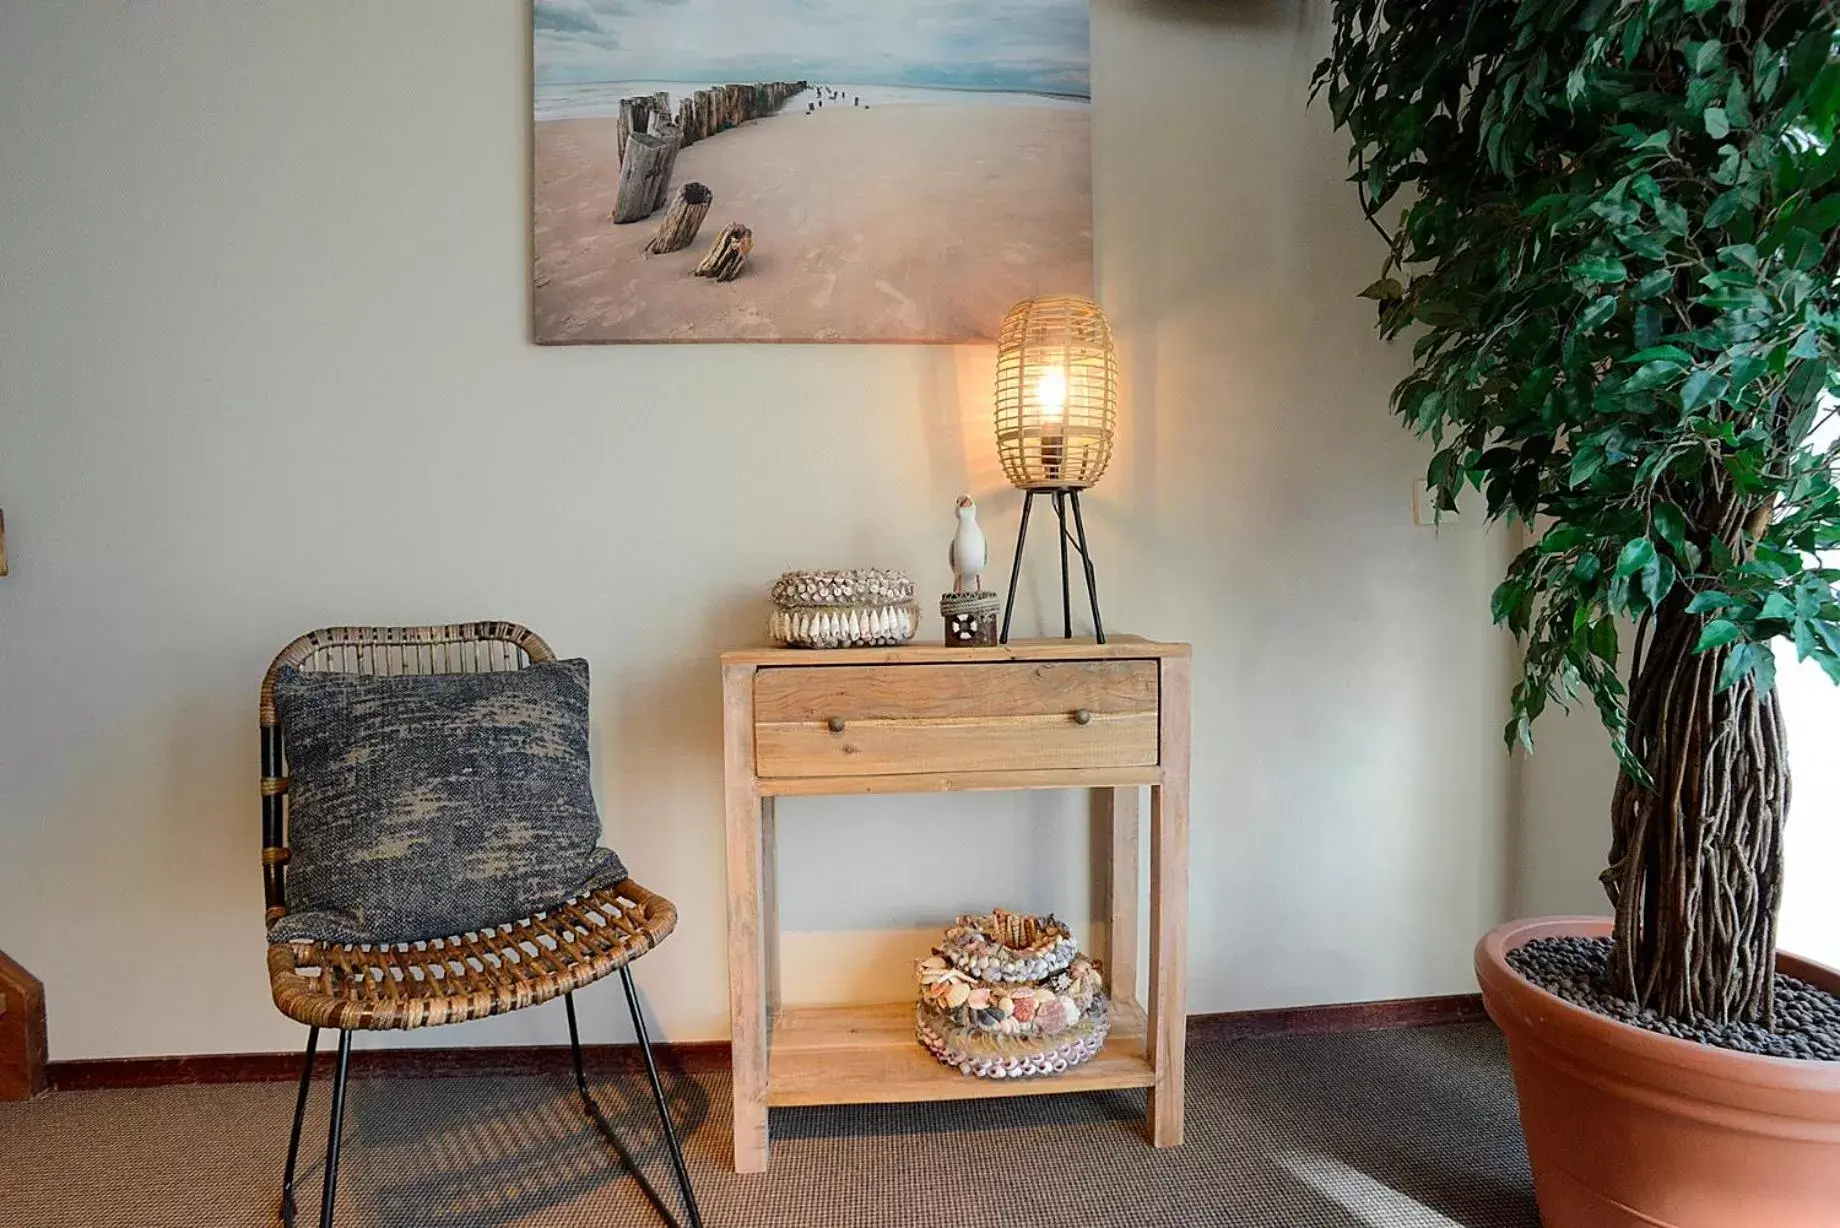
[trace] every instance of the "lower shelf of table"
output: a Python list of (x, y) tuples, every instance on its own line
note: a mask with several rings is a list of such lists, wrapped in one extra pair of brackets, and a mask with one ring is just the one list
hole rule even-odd
[(1145, 1055), (1145, 1023), (1143, 1011), (1131, 1001), (1114, 1003), (1112, 1027), (1102, 1051), (1090, 1062), (1059, 1075), (1011, 1080), (990, 1080), (967, 1076), (940, 1063), (919, 1045), (914, 1032), (914, 1004), (910, 1002), (869, 1005), (783, 1008), (772, 1023), (767, 1104), (774, 1107), (908, 1102), (1057, 1093), (1153, 1086), (1156, 1070)]

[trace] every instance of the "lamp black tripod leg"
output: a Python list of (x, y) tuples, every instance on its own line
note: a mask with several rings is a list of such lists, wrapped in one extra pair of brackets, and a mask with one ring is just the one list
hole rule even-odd
[(316, 1055), (319, 1027), (310, 1027), (299, 1086), (284, 1172), (283, 1188), (279, 1214), (284, 1226), (294, 1228), (296, 1209), (294, 1190), (297, 1162)]
[[(565, 995), (574, 1073), (579, 1094), (587, 1113), (600, 1132), (614, 1148), (660, 1216), (674, 1228), (683, 1227), (634, 1158), (621, 1142), (594, 1099), (588, 1085), (580, 1044), (577, 1019), (572, 994)], [(667, 1144), (692, 1228), (702, 1228), (700, 1213), (668, 1110), (638, 1006), (629, 968), (621, 967), (621, 973)]]
[[(1095, 568), (1091, 558), (1084, 526), (1079, 488), (1064, 488), (1041, 492), (1026, 490), (1008, 593), (1003, 615), (1000, 642), (1008, 644), (1033, 499), (1037, 493), (1049, 494), (1058, 523), (1062, 590), (1063, 636), (1073, 638), (1071, 603), (1070, 543), (1079, 553), (1088, 592), (1095, 637), (1099, 644), (1107, 643), (1098, 601)], [(1067, 525), (1067, 513), (1070, 504), (1075, 532), (1070, 536)]]
[(1095, 569), (1090, 554), (1083, 522), (1079, 490), (1074, 490), (1069, 494), (1077, 536), (1077, 547), (1082, 560), (1087, 585), (1096, 640), (1100, 644), (1107, 643), (1097, 597)]
[(1063, 600), (1064, 638), (1071, 639), (1073, 635), (1071, 616), (1071, 605), (1068, 538), (1066, 522), (1066, 511), (1067, 493), (1056, 490), (1053, 494), (1053, 505), (1057, 518)]
[(1033, 499), (1036, 491), (1025, 491), (1025, 498), (1021, 514), (1017, 545), (1014, 555), (1007, 599), (1005, 603), (999, 643), (1008, 644), (1012, 619)]

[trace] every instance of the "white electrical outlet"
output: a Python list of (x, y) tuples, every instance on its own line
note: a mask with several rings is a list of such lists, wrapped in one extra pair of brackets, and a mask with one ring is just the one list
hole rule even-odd
[(1412, 488), (1412, 512), (1414, 525), (1425, 527), (1436, 527), (1460, 522), (1460, 514), (1455, 511), (1438, 512), (1434, 495), (1430, 492), (1426, 479), (1415, 479)]

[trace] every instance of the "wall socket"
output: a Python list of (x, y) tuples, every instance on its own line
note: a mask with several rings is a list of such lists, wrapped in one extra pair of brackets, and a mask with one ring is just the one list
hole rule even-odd
[(1455, 511), (1437, 512), (1435, 500), (1429, 489), (1426, 479), (1421, 478), (1414, 480), (1412, 487), (1412, 510), (1413, 522), (1416, 526), (1437, 528), (1441, 525), (1450, 525), (1461, 521), (1460, 513)]

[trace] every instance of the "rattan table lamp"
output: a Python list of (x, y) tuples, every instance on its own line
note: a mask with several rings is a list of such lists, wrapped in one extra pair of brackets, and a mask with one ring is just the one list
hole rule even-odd
[(996, 380), (995, 420), (998, 449), (1006, 477), (1025, 494), (1000, 639), (1007, 644), (1034, 496), (1049, 494), (1059, 526), (1064, 636), (1073, 636), (1067, 514), (1071, 508), (1074, 536), (1071, 540), (1082, 561), (1096, 639), (1105, 643), (1094, 572), (1081, 513), (1080, 492), (1098, 481), (1110, 460), (1116, 420), (1117, 378), (1114, 348), (1108, 320), (1096, 303), (1078, 296), (1052, 296), (1027, 299), (1010, 310), (1001, 329)]

